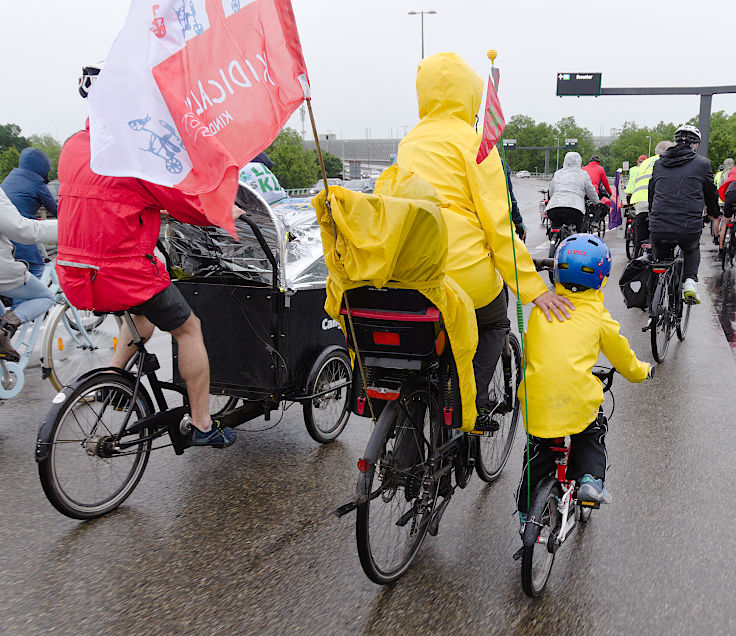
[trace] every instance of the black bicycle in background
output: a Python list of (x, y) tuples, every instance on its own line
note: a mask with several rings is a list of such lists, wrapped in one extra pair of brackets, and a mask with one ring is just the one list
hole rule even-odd
[[(679, 248), (674, 247), (670, 258), (659, 259), (651, 264), (651, 275), (649, 283), (651, 292), (650, 311), (650, 317), (647, 325), (641, 330), (650, 331), (652, 352), (656, 361), (660, 363), (664, 361), (672, 336), (675, 332), (679, 340), (684, 341), (689, 324), (690, 312), (691, 305), (684, 301), (682, 294), (682, 274), (684, 262)], [(643, 243), (643, 249), (651, 250), (651, 244)]]

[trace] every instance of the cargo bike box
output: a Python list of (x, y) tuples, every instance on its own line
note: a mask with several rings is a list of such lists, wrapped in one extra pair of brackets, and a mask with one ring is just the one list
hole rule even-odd
[[(309, 433), (315, 440), (324, 443), (334, 440), (343, 429), (348, 419), (352, 368), (344, 336), (337, 323), (324, 312), (326, 270), (315, 212), (308, 203), (290, 199), (270, 205), (255, 191), (241, 183), (235, 203), (245, 212), (236, 223), (239, 243), (219, 228), (191, 226), (172, 220), (167, 224), (165, 241), (173, 269), (181, 276), (175, 283), (201, 321), (204, 340), (210, 360), (211, 410), (218, 415), (228, 415), (228, 420), (244, 421), (260, 416), (267, 417), (285, 401), (300, 402), (303, 406), (305, 424)], [(174, 345), (175, 382), (183, 383), (178, 373), (176, 343)]]

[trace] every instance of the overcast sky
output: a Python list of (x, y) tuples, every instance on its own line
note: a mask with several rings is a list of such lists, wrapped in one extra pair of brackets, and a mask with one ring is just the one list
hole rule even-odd
[[(312, 85), (313, 103), (319, 131), (364, 138), (368, 128), (372, 138), (395, 136), (417, 122), (415, 75), (421, 49), (419, 16), (407, 16), (408, 10), (436, 10), (438, 14), (425, 16), (425, 55), (452, 50), (464, 57), (486, 80), (489, 67), (486, 52), (490, 47), (499, 50), (497, 64), (501, 70), (500, 98), (506, 117), (521, 113), (552, 123), (569, 114), (598, 136), (630, 119), (647, 126), (662, 120), (680, 123), (698, 113), (698, 97), (635, 97), (555, 98), (556, 72), (603, 72), (603, 87), (638, 86), (685, 86), (736, 84), (736, 66), (733, 62), (736, 4), (731, 0), (622, 0), (605, 4), (564, 0), (516, 0), (512, 2), (488, 0), (292, 0)], [(87, 110), (75, 87), (81, 65), (103, 59), (127, 15), (128, 0), (2, 0), (3, 17), (0, 23), (0, 73), (4, 86), (0, 100), (0, 123), (19, 123), (24, 134), (49, 132), (62, 141), (82, 126)], [(736, 95), (721, 95), (713, 98), (713, 110), (736, 111)], [(290, 124), (301, 131), (298, 113)]]

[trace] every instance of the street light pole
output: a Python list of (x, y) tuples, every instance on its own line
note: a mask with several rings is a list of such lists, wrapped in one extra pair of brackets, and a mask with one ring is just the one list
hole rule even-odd
[(560, 137), (558, 135), (556, 138), (557, 153), (556, 166), (556, 170), (560, 169), (559, 168), (559, 141)]
[(425, 14), (432, 15), (436, 14), (437, 12), (433, 10), (429, 10), (427, 11), (412, 11), (408, 12), (408, 15), (420, 15), (421, 19), (421, 58), (424, 59), (424, 23), (423, 19)]
[(647, 135), (646, 137), (649, 141), (648, 152), (648, 156), (651, 156), (651, 136)]

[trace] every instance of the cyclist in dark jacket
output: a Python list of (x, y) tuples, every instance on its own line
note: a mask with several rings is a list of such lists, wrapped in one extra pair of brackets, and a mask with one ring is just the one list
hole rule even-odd
[(506, 162), (502, 160), (502, 163), (506, 177), (507, 186), (509, 193), (511, 205), (511, 211), (512, 219), (517, 234), (524, 242), (526, 238), (526, 228), (515, 197), (510, 177), (510, 170)]
[[(51, 160), (42, 150), (30, 147), (22, 150), (18, 168), (13, 169), (3, 181), (0, 186), (13, 204), (25, 218), (36, 219), (39, 208), (42, 204), (49, 213), (55, 217), (57, 213), (57, 203), (47, 186), (49, 173), (51, 166)], [(15, 258), (26, 262), (31, 273), (39, 279), (44, 269), (44, 263), (38, 248), (34, 245), (24, 245), (14, 242), (15, 248)]]
[(699, 243), (703, 225), (702, 216), (703, 208), (707, 206), (707, 213), (712, 218), (719, 217), (718, 194), (714, 181), (711, 165), (708, 159), (695, 153), (701, 139), (699, 129), (690, 125), (684, 125), (677, 129), (674, 137), (675, 145), (666, 151), (654, 165), (648, 188), (650, 235), (655, 259), (668, 258), (676, 245), (680, 247), (684, 258), (683, 275), (683, 297), (687, 303), (696, 304), (700, 302), (696, 284), (700, 258)]

